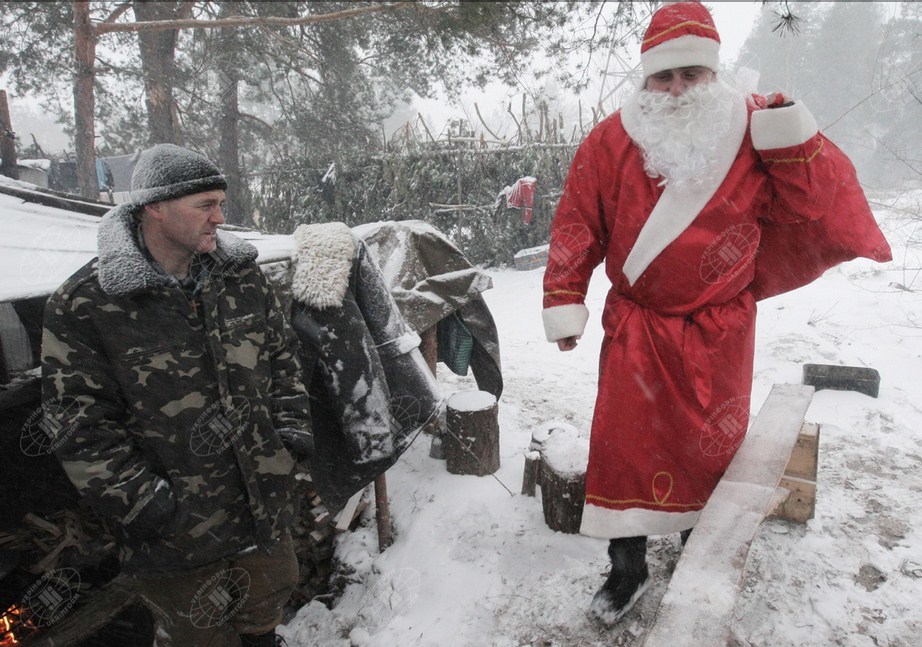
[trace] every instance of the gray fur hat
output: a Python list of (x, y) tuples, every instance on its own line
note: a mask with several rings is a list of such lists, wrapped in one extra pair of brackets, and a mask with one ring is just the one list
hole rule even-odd
[(140, 206), (166, 200), (176, 199), (188, 195), (218, 189), (223, 190), (227, 188), (226, 180), (217, 167), (205, 157), (191, 150), (172, 144), (159, 144), (141, 152), (131, 177), (130, 199), (133, 204)]

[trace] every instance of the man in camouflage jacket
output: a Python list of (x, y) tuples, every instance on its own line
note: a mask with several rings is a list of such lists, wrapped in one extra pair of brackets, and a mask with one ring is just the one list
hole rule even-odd
[(132, 178), (131, 202), (111, 210), (99, 224), (99, 256), (75, 273), (49, 298), (45, 313), (43, 345), (43, 400), (72, 417), (59, 423), (56, 453), (75, 487), (118, 534), (123, 570), (155, 611), (159, 644), (274, 644), (274, 627), (281, 619), (281, 608), (297, 581), (297, 565), (288, 531), (295, 512), (292, 498), (293, 460), (281, 439), (308, 453), (312, 446), (307, 396), (301, 377), (297, 345), (275, 293), (255, 262), (257, 251), (251, 244), (216, 228), (223, 222), (224, 177), (206, 158), (177, 146), (159, 145), (142, 152)]

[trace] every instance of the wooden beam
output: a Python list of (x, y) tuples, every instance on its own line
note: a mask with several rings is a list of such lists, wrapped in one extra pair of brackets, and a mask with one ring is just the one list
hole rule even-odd
[(818, 461), (819, 433), (819, 425), (812, 423), (804, 423), (801, 430), (785, 470), (785, 475), (815, 481), (817, 473)]
[(737, 598), (751, 542), (762, 520), (776, 502), (776, 490), (798, 437), (814, 391), (813, 387), (801, 385), (774, 385), (729, 467), (705, 507), (683, 551), (651, 628), (641, 643), (646, 647), (674, 647), (678, 636), (685, 645), (726, 646), (730, 637), (729, 625)]
[(804, 423), (778, 488), (778, 497), (770, 516), (800, 523), (804, 523), (814, 517), (816, 498), (816, 479), (818, 463), (818, 454), (820, 427), (812, 423)]

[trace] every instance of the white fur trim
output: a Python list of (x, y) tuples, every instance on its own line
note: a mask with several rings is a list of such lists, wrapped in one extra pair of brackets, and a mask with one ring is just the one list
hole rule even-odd
[[(741, 94), (734, 105), (729, 128), (717, 153), (716, 170), (713, 181), (702, 186), (668, 184), (644, 225), (624, 264), (623, 272), (631, 285), (668, 245), (684, 232), (719, 189), (736, 158), (746, 132), (747, 122), (747, 109), (745, 99)], [(622, 110), (622, 123), (629, 136), (636, 132), (638, 107), (636, 99), (627, 102)], [(718, 79), (716, 83), (724, 82)]]
[(719, 69), (719, 53), (720, 43), (713, 39), (690, 34), (668, 40), (647, 50), (641, 54), (641, 60), (644, 79), (663, 70), (701, 65), (715, 72)]
[(294, 277), (292, 283), (292, 293), (295, 299), (313, 307), (321, 309), (341, 306), (348, 287), (356, 249), (356, 240), (350, 229), (342, 222), (298, 226), (293, 235), (296, 248)]
[(755, 150), (769, 150), (801, 145), (813, 138), (819, 132), (815, 119), (803, 102), (797, 101), (792, 106), (759, 110), (755, 111), (752, 116), (750, 130)]
[(675, 512), (656, 511), (639, 508), (633, 508), (625, 510), (612, 510), (586, 502), (583, 509), (580, 533), (588, 536), (607, 539), (638, 536), (661, 535), (676, 533), (693, 527), (701, 515), (701, 511)]
[(552, 342), (569, 337), (582, 335), (589, 317), (588, 308), (583, 304), (567, 304), (543, 309), (542, 316), (547, 340)]

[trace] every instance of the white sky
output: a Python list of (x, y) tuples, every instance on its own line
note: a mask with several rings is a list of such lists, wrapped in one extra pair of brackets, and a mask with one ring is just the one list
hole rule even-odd
[[(482, 129), (474, 107), (475, 103), (493, 131), (500, 136), (509, 136), (508, 128), (514, 127), (506, 110), (511, 101), (516, 113), (521, 109), (522, 88), (510, 89), (497, 83), (488, 86), (484, 91), (472, 90), (465, 95), (461, 105), (449, 105), (442, 99), (415, 99), (410, 111), (400, 111), (391, 119), (385, 122), (385, 131), (389, 134), (409, 120), (415, 120), (418, 113), (423, 115), (433, 135), (438, 136), (449, 119), (466, 118), (479, 133)], [(706, 3), (711, 9), (721, 40), (721, 60), (724, 65), (733, 61), (747, 38), (760, 11), (771, 11), (769, 5), (763, 9), (760, 2), (747, 1), (743, 2), (712, 2)], [(564, 104), (560, 109), (568, 126), (576, 121), (577, 102), (575, 98), (568, 99), (561, 97), (560, 102)], [(599, 84), (595, 81), (582, 96), (583, 109), (588, 112), (588, 105), (598, 104)], [(631, 57), (639, 56), (639, 42), (627, 51)], [(600, 67), (604, 64), (605, 54), (598, 54), (594, 63)], [(542, 93), (541, 84), (537, 83), (532, 86)], [(601, 80), (601, 69), (595, 73)], [(500, 132), (503, 127), (507, 128), (506, 132)]]

